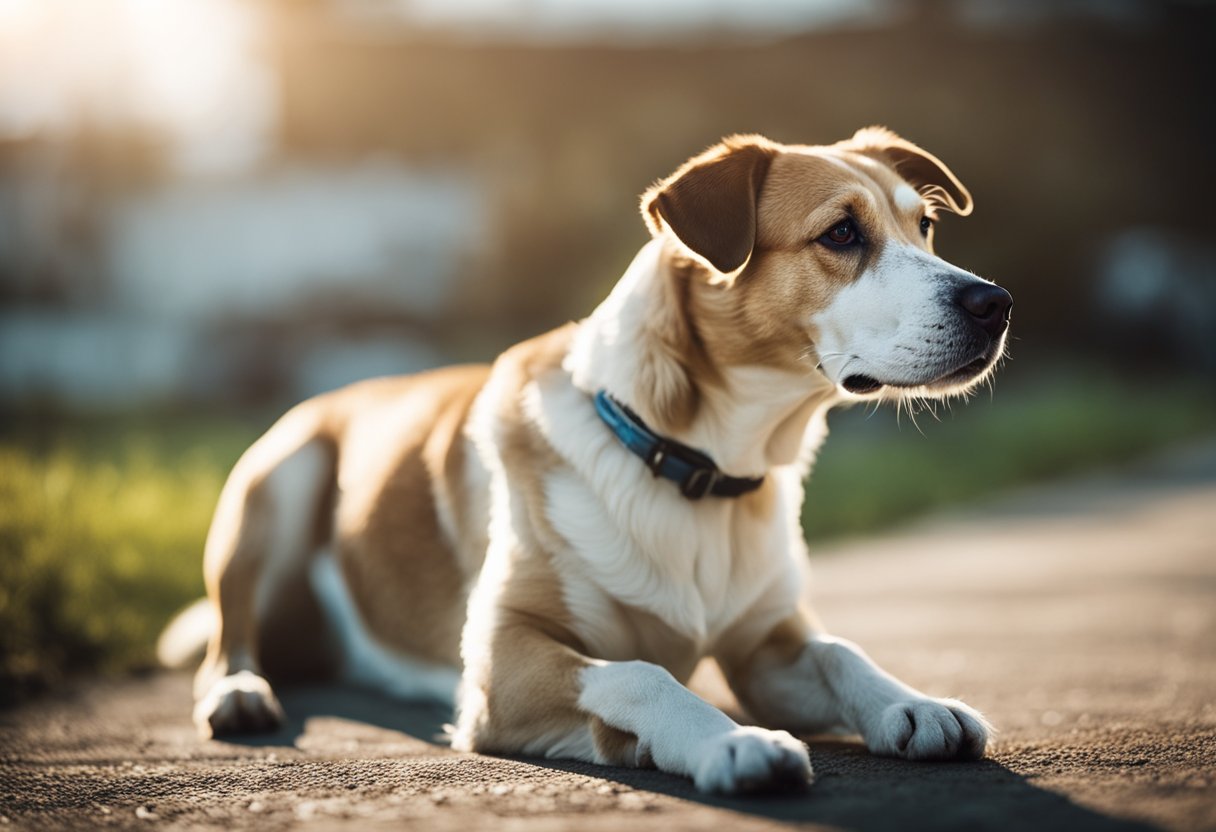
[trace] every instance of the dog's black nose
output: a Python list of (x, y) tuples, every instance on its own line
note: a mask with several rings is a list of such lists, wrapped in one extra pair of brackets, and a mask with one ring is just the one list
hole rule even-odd
[(993, 338), (1000, 336), (1007, 326), (1013, 302), (1012, 296), (1004, 289), (991, 283), (974, 283), (962, 289), (956, 297), (956, 303), (969, 313), (982, 328)]

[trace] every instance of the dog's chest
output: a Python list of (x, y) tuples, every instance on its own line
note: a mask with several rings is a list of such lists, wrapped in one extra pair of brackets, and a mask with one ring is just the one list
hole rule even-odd
[(770, 594), (790, 594), (791, 605), (798, 591), (786, 526), (780, 519), (781, 495), (770, 493), (768, 511), (760, 513), (739, 503), (720, 499), (689, 503), (666, 481), (645, 479), (608, 502), (575, 473), (569, 471), (552, 473), (545, 484), (549, 522), (568, 544), (556, 559), (565, 601), (582, 638), (609, 659), (643, 658), (669, 666), (664, 655), (670, 647), (677, 656), (704, 655), (730, 627), (761, 601), (776, 601)]
[[(710, 497), (696, 502), (685, 499), (672, 482), (652, 477), (644, 465), (599, 421), (586, 395), (574, 388), (563, 374), (555, 373), (528, 387), (523, 398), (529, 420), (566, 462), (543, 475), (545, 522), (562, 541), (552, 553), (572, 623), (586, 643), (610, 659), (645, 658), (655, 642), (686, 643), (680, 654), (703, 653), (762, 600), (794, 608), (799, 588), (797, 557), (802, 543), (796, 517), (801, 498), (801, 478), (792, 467), (776, 470), (761, 490), (739, 499)], [(643, 619), (655, 623), (654, 629), (638, 624)]]

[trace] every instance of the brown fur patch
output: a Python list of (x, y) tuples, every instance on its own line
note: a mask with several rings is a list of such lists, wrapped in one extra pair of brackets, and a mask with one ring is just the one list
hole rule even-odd
[(513, 575), (499, 598), (499, 620), (490, 638), (489, 666), (474, 669), (465, 682), (475, 678), (485, 696), (485, 711), (480, 715), (471, 738), (474, 750), (507, 753), (520, 751), (539, 738), (565, 736), (585, 725), (588, 717), (576, 706), (580, 690), (578, 673), (589, 664), (581, 644), (563, 621), (569, 618), (561, 598), (561, 588), (545, 556), (521, 553), (514, 561)]
[(562, 461), (527, 414), (524, 399), (528, 386), (536, 379), (559, 370), (574, 332), (573, 324), (519, 344), (502, 355), (494, 365), (495, 383), (486, 395), (493, 395), (497, 432), (496, 450), (501, 458), (511, 500), (521, 501), (512, 514), (525, 513), (528, 522), (513, 524), (520, 539), (511, 556), (511, 571), (497, 594), (497, 621), (490, 637), (489, 664), (467, 669), (466, 683), (477, 683), (485, 696), (485, 712), (478, 715), (470, 740), (477, 751), (519, 751), (542, 736), (561, 736), (586, 726), (587, 716), (577, 709), (578, 673), (588, 662), (562, 598), (562, 588), (551, 561), (551, 553), (562, 543), (546, 516), (544, 476)]
[[(486, 367), (463, 367), (416, 376), (413, 384), (392, 386), (384, 399), (365, 390), (358, 410), (351, 412), (344, 433), (343, 453), (339, 460), (336, 541), (341, 570), (369, 631), (386, 645), (430, 661), (458, 665), (464, 601), (484, 555), (484, 532), (468, 513), (462, 465), (465, 441), (459, 428), (489, 372)], [(470, 533), (453, 540), (445, 532), (438, 516), (437, 499), (446, 498), (454, 517), (461, 519)]]
[(754, 246), (756, 229), (756, 204), (776, 151), (770, 142), (758, 136), (736, 136), (727, 139), (688, 161), (670, 176), (648, 190), (642, 197), (643, 214), (654, 233), (659, 233), (663, 224), (667, 225), (686, 246), (724, 273), (733, 272), (745, 263)]
[(545, 374), (559, 372), (577, 325), (568, 324), (512, 347), (498, 359), (494, 367), (495, 377), (500, 380), (496, 391), (499, 397), (495, 404), (500, 428), (497, 448), (509, 481), (512, 495), (524, 500), (530, 522), (529, 528), (537, 534), (534, 539), (521, 542), (538, 551), (552, 551), (560, 542), (560, 538), (552, 529), (545, 512), (544, 476), (562, 461), (538, 428), (526, 414), (523, 399), (528, 385)]
[(611, 727), (598, 717), (592, 715), (590, 722), (592, 738), (601, 761), (606, 764), (620, 766), (634, 766), (640, 764), (637, 755), (638, 739), (635, 734)]
[(970, 192), (944, 163), (932, 154), (883, 127), (869, 127), (858, 131), (851, 139), (841, 142), (837, 146), (861, 153), (893, 166), (899, 175), (918, 188), (923, 195), (932, 200), (941, 208), (966, 216), (972, 212), (974, 205)]
[(703, 387), (720, 382), (716, 368), (707, 350), (693, 295), (701, 290), (709, 273), (708, 269), (671, 245), (661, 254), (662, 274), (653, 288), (655, 296), (648, 308), (643, 330), (639, 335), (645, 343), (631, 401), (646, 421), (660, 432), (673, 433), (689, 426), (697, 414)]

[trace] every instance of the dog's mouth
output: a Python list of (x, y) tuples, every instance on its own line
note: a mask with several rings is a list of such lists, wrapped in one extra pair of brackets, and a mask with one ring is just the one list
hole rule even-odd
[(934, 388), (944, 388), (967, 382), (977, 377), (983, 373), (991, 366), (994, 356), (987, 353), (923, 386)]
[(884, 384), (870, 376), (862, 374), (856, 374), (845, 377), (841, 383), (848, 392), (859, 395), (875, 392), (884, 386)]
[(988, 369), (994, 357), (987, 353), (929, 381), (911, 383), (882, 381), (866, 374), (853, 374), (846, 377), (841, 381), (841, 386), (850, 393), (857, 395), (864, 395), (876, 392), (885, 387), (891, 387), (904, 389), (919, 388), (928, 388), (935, 389), (946, 388), (972, 380)]

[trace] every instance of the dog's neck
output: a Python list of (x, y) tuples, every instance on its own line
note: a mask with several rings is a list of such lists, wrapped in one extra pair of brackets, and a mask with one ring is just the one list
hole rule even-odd
[[(834, 386), (810, 365), (776, 366), (725, 363), (717, 353), (712, 327), (701, 319), (697, 292), (709, 288), (690, 284), (705, 277), (689, 274), (672, 241), (658, 238), (644, 246), (608, 298), (581, 324), (565, 363), (575, 385), (589, 394), (603, 388), (636, 411), (654, 431), (709, 454), (723, 471), (734, 476), (762, 476), (774, 467), (808, 459), (826, 430), (825, 413), (837, 399)], [(712, 291), (731, 291), (726, 286)]]

